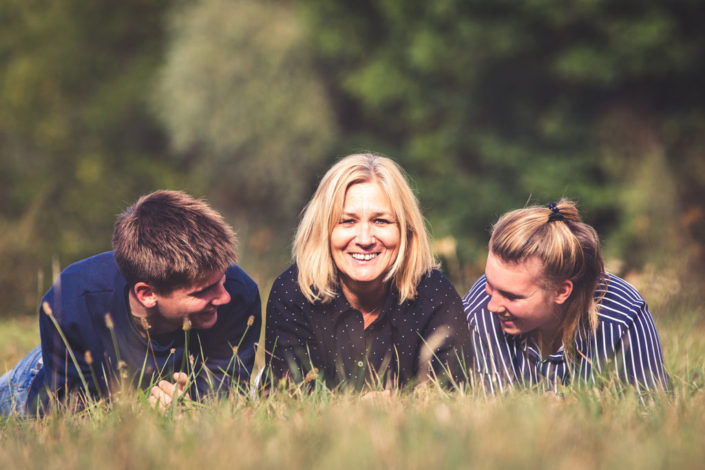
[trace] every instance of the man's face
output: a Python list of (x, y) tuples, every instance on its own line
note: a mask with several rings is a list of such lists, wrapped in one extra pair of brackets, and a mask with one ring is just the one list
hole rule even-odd
[(229, 303), (231, 298), (224, 286), (226, 275), (222, 272), (217, 272), (190, 286), (176, 289), (167, 294), (155, 294), (158, 316), (149, 320), (160, 330), (167, 331), (173, 331), (182, 327), (185, 318), (190, 319), (192, 328), (205, 329), (213, 327), (217, 320), (217, 307)]
[(497, 316), (504, 331), (509, 334), (529, 333), (535, 331), (551, 336), (556, 332), (560, 324), (559, 310), (556, 304), (557, 296), (542, 287), (543, 263), (536, 257), (529, 258), (518, 263), (507, 263), (490, 252), (487, 259), (485, 274), (487, 279), (486, 290), (487, 294), (491, 296), (488, 306), (488, 310)]

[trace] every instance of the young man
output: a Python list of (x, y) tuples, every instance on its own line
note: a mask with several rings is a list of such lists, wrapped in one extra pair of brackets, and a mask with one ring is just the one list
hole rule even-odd
[(151, 404), (168, 404), (178, 391), (195, 399), (218, 392), (226, 392), (236, 386), (247, 387), (261, 325), (260, 297), (255, 283), (235, 264), (234, 233), (221, 216), (204, 202), (178, 191), (157, 191), (141, 198), (118, 218), (113, 233), (113, 250), (75, 263), (64, 270), (42, 300), (39, 314), (41, 343), (0, 380), (0, 412), (34, 415), (68, 396), (66, 392), (78, 392), (79, 399), (109, 397), (111, 390), (122, 380), (144, 388), (163, 378), (152, 390)]

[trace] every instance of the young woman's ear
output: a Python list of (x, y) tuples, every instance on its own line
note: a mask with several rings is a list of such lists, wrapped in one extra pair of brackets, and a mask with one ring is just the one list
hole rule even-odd
[(137, 299), (145, 308), (149, 309), (154, 308), (157, 304), (157, 298), (155, 290), (152, 286), (146, 283), (142, 282), (137, 282), (133, 288), (134, 294)]
[(573, 288), (573, 283), (569, 280), (565, 280), (558, 286), (555, 292), (555, 296), (554, 301), (557, 304), (563, 304), (570, 296), (572, 292)]

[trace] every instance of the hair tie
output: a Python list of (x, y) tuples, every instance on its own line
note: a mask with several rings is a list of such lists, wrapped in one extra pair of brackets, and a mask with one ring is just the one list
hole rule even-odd
[(556, 202), (549, 202), (546, 207), (552, 211), (549, 215), (548, 218), (548, 222), (560, 221), (564, 220), (564, 216), (560, 211)]

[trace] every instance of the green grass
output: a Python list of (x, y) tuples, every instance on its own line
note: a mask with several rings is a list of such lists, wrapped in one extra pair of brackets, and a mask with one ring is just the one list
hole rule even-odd
[(21, 358), (35, 346), (39, 344), (39, 335), (38, 322), (36, 317), (18, 317), (20, 318), (7, 319), (0, 321), (0, 374), (14, 366)]
[[(609, 390), (568, 390), (562, 398), (525, 391), (488, 399), (473, 391), (449, 394), (431, 387), (365, 401), (355, 394), (321, 391), (306, 396), (279, 391), (254, 401), (242, 397), (188, 407), (178, 412), (159, 413), (149, 408), (144, 393), (123, 392), (109, 405), (100, 404), (89, 413), (55, 414), (39, 421), (11, 419), (0, 423), (0, 468), (122, 469), (311, 468), (477, 468), (481, 469), (546, 468), (592, 469), (597, 468), (702, 468), (705, 457), (705, 332), (702, 306), (663, 306), (657, 319), (674, 393), (645, 406), (634, 396)], [(6, 322), (0, 335), (0, 356), (5, 362), (15, 360), (38, 341), (36, 328), (21, 320)]]

